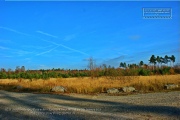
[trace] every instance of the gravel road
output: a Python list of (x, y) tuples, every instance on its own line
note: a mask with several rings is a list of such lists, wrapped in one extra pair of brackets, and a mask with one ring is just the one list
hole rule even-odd
[(97, 119), (110, 120), (108, 119), (114, 120), (139, 119), (144, 119), (148, 120), (159, 119), (167, 120), (171, 119), (176, 120), (180, 120), (180, 91), (157, 93), (142, 94), (123, 96), (109, 96), (104, 94), (94, 95), (66, 94), (43, 94), (21, 93), (9, 92), (0, 90), (0, 119), (2, 120), (33, 119), (44, 120), (48, 119), (55, 120), (61, 119), (59, 120), (80, 119), (87, 119), (92, 119), (99, 120)]

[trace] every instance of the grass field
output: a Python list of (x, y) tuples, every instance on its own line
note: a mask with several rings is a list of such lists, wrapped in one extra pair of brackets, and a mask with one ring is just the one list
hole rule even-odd
[(55, 86), (62, 86), (66, 88), (68, 93), (99, 93), (104, 92), (109, 88), (119, 88), (127, 86), (131, 86), (135, 87), (138, 91), (143, 92), (150, 92), (163, 91), (164, 89), (164, 85), (170, 83), (172, 83), (180, 85), (180, 74), (176, 75), (172, 75), (154, 76), (124, 76), (120, 77), (117, 79), (112, 79), (104, 77), (101, 77), (97, 79), (92, 79), (87, 77), (85, 78), (53, 78), (46, 80), (39, 79), (30, 81), (31, 80), (17, 79), (0, 79), (0, 84), (1, 88), (0, 89), (3, 89), (12, 91), (16, 91), (17, 90), (13, 88), (18, 85), (19, 85), (23, 87), (22, 91), (30, 92), (34, 91), (35, 92), (50, 92), (50, 89)]

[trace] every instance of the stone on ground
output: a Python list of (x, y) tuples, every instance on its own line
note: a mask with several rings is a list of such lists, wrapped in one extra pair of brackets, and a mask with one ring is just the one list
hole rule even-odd
[(119, 93), (119, 90), (115, 88), (111, 88), (107, 90), (107, 93), (112, 93), (110, 94), (115, 93)]
[(56, 92), (63, 92), (63, 94), (66, 90), (64, 87), (60, 86), (56, 86), (52, 88), (51, 91)]
[(163, 87), (166, 89), (173, 89), (178, 88), (178, 85), (174, 84), (168, 84)]
[(19, 90), (23, 89), (23, 87), (19, 85), (17, 86), (16, 86), (13, 88)]
[(135, 92), (136, 91), (134, 87), (123, 87), (122, 90), (124, 92)]

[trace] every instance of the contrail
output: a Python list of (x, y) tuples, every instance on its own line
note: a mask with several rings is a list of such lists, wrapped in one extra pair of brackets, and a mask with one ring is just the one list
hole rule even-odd
[(68, 49), (73, 51), (76, 52), (86, 55), (88, 55), (88, 54), (78, 50), (74, 49), (71, 48), (61, 44), (58, 44), (61, 46)]
[(55, 38), (59, 38), (56, 36), (52, 35), (48, 33), (46, 33), (42, 31), (35, 31), (41, 34)]
[(85, 55), (89, 55), (88, 54), (78, 50), (68, 47), (62, 44), (60, 44), (53, 42), (41, 39), (42, 40), (48, 42), (49, 42), (58, 46), (61, 46), (72, 51), (80, 53)]
[[(88, 54), (78, 50), (65, 46), (66, 45), (56, 43), (51, 41), (43, 40), (44, 41), (49, 42), (56, 45), (61, 46), (72, 51), (80, 53), (85, 55), (89, 55)], [(36, 32), (49, 36), (56, 38), (59, 38), (56, 36), (54, 36), (50, 34), (42, 32), (43, 31), (36, 31)], [(41, 40), (42, 40), (42, 39), (41, 38)]]
[(56, 46), (56, 47), (44, 52), (37, 54), (35, 55), (37, 56), (50, 52), (55, 49), (59, 47), (60, 46)]
[(0, 26), (1, 29), (4, 29), (15, 33), (24, 35), (28, 36), (32, 36), (31, 35), (24, 33), (18, 31), (10, 28)]
[[(37, 38), (47, 42), (49, 42), (58, 46), (54, 48), (49, 50), (50, 51), (47, 51), (36, 55), (39, 55), (47, 53), (59, 47), (60, 46), (61, 46), (72, 51), (80, 53), (85, 55), (89, 55), (88, 54), (78, 50), (68, 47), (62, 44), (60, 44), (53, 42), (41, 39), (41, 38), (28, 34), (21, 32), (18, 31), (7, 27), (0, 26), (1, 29), (4, 29), (15, 33), (27, 36), (29, 36)], [(59, 37), (46, 33), (45, 33), (41, 31), (36, 31), (36, 32), (49, 36), (54, 38), (58, 38)]]

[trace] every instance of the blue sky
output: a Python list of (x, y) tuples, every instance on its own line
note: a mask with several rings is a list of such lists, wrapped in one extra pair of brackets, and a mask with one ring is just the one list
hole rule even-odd
[[(9, 68), (14, 69), (18, 66), (24, 66), (28, 69), (44, 69), (59, 68), (82, 69), (87, 68), (88, 61), (86, 60), (90, 57), (93, 57), (97, 65), (105, 64), (118, 67), (120, 62), (133, 63), (138, 63), (142, 59), (147, 65), (149, 59), (152, 54), (156, 56), (175, 55), (176, 59), (176, 63), (180, 61), (180, 16), (180, 2), (169, 2), (164, 2), (0, 2), (0, 67), (8, 69)], [(172, 19), (143, 19), (142, 14), (142, 8), (172, 8)]]

